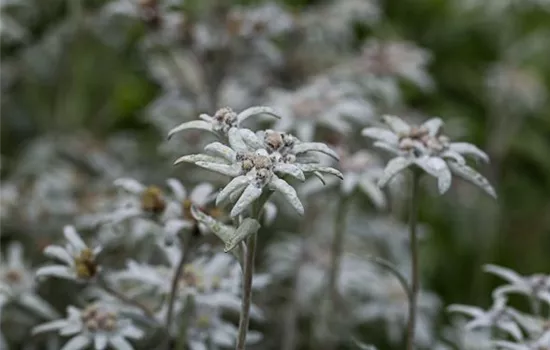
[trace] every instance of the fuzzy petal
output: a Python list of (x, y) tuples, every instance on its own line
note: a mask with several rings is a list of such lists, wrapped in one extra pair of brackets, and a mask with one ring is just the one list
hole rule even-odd
[(45, 266), (38, 269), (35, 274), (37, 278), (45, 276), (53, 276), (61, 278), (70, 279), (75, 279), (76, 277), (73, 271), (69, 267), (61, 265), (53, 265), (49, 266)]
[(343, 174), (339, 171), (333, 168), (329, 167), (321, 166), (317, 164), (296, 164), (302, 171), (306, 173), (311, 172), (317, 172), (329, 174), (336, 176), (341, 179), (345, 178), (344, 177)]
[(73, 263), (73, 259), (71, 255), (63, 248), (59, 246), (55, 245), (50, 245), (45, 248), (43, 252), (44, 254), (45, 255), (51, 258), (57, 259), (67, 264), (67, 265), (71, 265)]
[(401, 172), (412, 164), (414, 160), (402, 157), (397, 157), (390, 160), (387, 164), (384, 170), (383, 174), (378, 181), (378, 186), (383, 187), (396, 175)]
[(370, 127), (362, 130), (361, 134), (364, 136), (375, 140), (384, 142), (393, 145), (397, 145), (399, 141), (398, 136), (394, 133), (386, 129), (374, 127)]
[(250, 129), (242, 128), (244, 129), (239, 129), (239, 133), (240, 133), (243, 140), (246, 144), (251, 150), (255, 150), (260, 149), (264, 147), (262, 140), (252, 131)]
[(379, 209), (384, 209), (387, 204), (386, 197), (383, 191), (378, 187), (376, 183), (375, 183), (366, 177), (364, 175), (359, 181), (359, 187), (370, 199), (375, 206)]
[(211, 199), (211, 195), (214, 190), (213, 186), (209, 183), (201, 183), (197, 185), (196, 185), (192, 191), (190, 195), (191, 202), (199, 206), (203, 206), (207, 204), (207, 202)]
[(232, 193), (246, 186), (249, 182), (248, 177), (243, 175), (236, 177), (227, 184), (219, 193), (216, 199), (216, 206), (217, 206), (226, 201)]
[(513, 270), (490, 264), (488, 264), (483, 267), (483, 271), (491, 273), (504, 279), (509, 283), (521, 286), (526, 284), (524, 278)]
[(182, 201), (185, 200), (187, 195), (186, 190), (182, 183), (178, 180), (174, 178), (170, 178), (166, 181), (171, 190), (174, 195), (174, 196), (178, 201)]
[(208, 162), (213, 163), (226, 164), (227, 162), (222, 158), (212, 156), (204, 154), (193, 154), (191, 155), (186, 155), (179, 158), (174, 162), (174, 166), (175, 165), (182, 163), (192, 163), (196, 164), (198, 162)]
[(304, 208), (296, 192), (296, 190), (285, 181), (275, 176), (274, 176), (270, 183), (270, 187), (275, 190), (281, 193), (285, 198), (300, 215), (304, 215)]
[(208, 153), (216, 157), (222, 158), (226, 160), (231, 163), (235, 162), (236, 158), (236, 153), (234, 150), (227, 146), (219, 142), (214, 142), (205, 146), (204, 150)]
[(245, 209), (251, 205), (257, 198), (259, 198), (262, 193), (262, 189), (254, 184), (249, 184), (244, 191), (235, 205), (231, 211), (230, 216), (235, 217), (242, 213)]
[(177, 126), (168, 132), (168, 139), (169, 139), (175, 134), (182, 131), (189, 129), (196, 129), (209, 131), (213, 133), (212, 124), (206, 121), (202, 120), (195, 120), (191, 121), (185, 122)]
[(381, 141), (377, 141), (373, 143), (373, 146), (382, 150), (384, 150), (395, 156), (399, 156), (403, 153), (402, 152), (398, 147), (388, 143)]
[(73, 226), (68, 225), (64, 227), (64, 235), (65, 237), (71, 245), (72, 246), (78, 250), (82, 250), (87, 248), (86, 244), (84, 242)]
[(115, 350), (132, 350), (134, 349), (132, 345), (125, 338), (121, 336), (114, 336), (109, 338), (109, 342)]
[(411, 128), (407, 123), (400, 118), (396, 116), (388, 115), (384, 115), (382, 118), (384, 122), (388, 125), (393, 132), (397, 134), (406, 134), (410, 132)]
[(46, 319), (52, 319), (59, 316), (55, 309), (49, 304), (44, 300), (37, 295), (26, 292), (19, 296), (19, 301), (24, 305)]
[(451, 185), (452, 179), (452, 175), (449, 168), (444, 160), (438, 157), (420, 157), (415, 160), (415, 164), (417, 165), (429, 174), (437, 179), (439, 192), (441, 194), (447, 192)]
[(16, 268), (21, 268), (23, 265), (23, 247), (21, 243), (19, 242), (13, 242), (8, 246), (7, 253), (7, 263), (9, 267)]
[(64, 319), (60, 319), (62, 320), (57, 320), (45, 323), (37, 326), (32, 329), (32, 334), (34, 335), (42, 333), (51, 331), (56, 330), (56, 331), (66, 326), (68, 321)]
[(115, 180), (113, 184), (117, 187), (119, 187), (130, 193), (138, 195), (142, 193), (145, 189), (146, 187), (138, 181), (134, 179), (130, 178), (120, 178)]
[(200, 167), (228, 176), (233, 177), (240, 175), (241, 171), (240, 167), (236, 164), (232, 165), (223, 164), (199, 161), (195, 163), (195, 164)]
[(228, 134), (228, 138), (229, 144), (234, 151), (239, 152), (247, 152), (249, 151), (248, 147), (242, 138), (238, 128), (233, 127), (229, 129)]
[(94, 346), (95, 350), (104, 350), (107, 346), (108, 339), (106, 334), (101, 334), (101, 333), (99, 334), (94, 335)]
[(251, 107), (244, 110), (237, 115), (237, 121), (239, 125), (247, 119), (253, 116), (263, 114), (268, 114), (278, 119), (281, 119), (281, 116), (277, 113), (271, 107), (263, 106), (259, 106), (255, 107)]
[(293, 164), (283, 163), (277, 163), (274, 167), (273, 171), (276, 173), (280, 173), (284, 175), (289, 175), (293, 177), (302, 181), (305, 181), (305, 176), (302, 170), (297, 166)]
[(445, 150), (447, 151), (442, 152), (439, 156), (444, 159), (448, 159), (454, 161), (459, 164), (463, 165), (466, 164), (466, 160), (464, 158), (461, 154), (450, 150)]
[(443, 124), (443, 121), (439, 118), (431, 118), (422, 124), (422, 126), (427, 128), (430, 136), (436, 136), (440, 130)]
[(449, 144), (449, 150), (465, 155), (469, 155), (482, 160), (487, 163), (489, 163), (489, 156), (483, 151), (474, 145), (464, 142), (457, 142)]
[(475, 170), (467, 165), (463, 165), (449, 161), (448, 165), (453, 174), (457, 175), (465, 180), (470, 182), (477, 186), (483, 190), (492, 197), (496, 199), (497, 195), (494, 189), (486, 178), (480, 174)]
[(293, 153), (297, 154), (304, 153), (312, 151), (319, 152), (326, 154), (332, 157), (337, 160), (339, 160), (339, 155), (333, 150), (323, 143), (317, 142), (300, 142), (293, 146), (292, 149)]
[(77, 335), (71, 339), (65, 344), (61, 350), (81, 350), (87, 348), (91, 343), (91, 339), (83, 335)]

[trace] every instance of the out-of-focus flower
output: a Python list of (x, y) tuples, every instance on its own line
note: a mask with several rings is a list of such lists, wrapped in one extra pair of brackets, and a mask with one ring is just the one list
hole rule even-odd
[(502, 110), (515, 111), (521, 113), (534, 111), (540, 108), (544, 103), (547, 92), (544, 83), (536, 72), (502, 64), (496, 64), (489, 69), (486, 78), (486, 83), (488, 91), (488, 95), (491, 103), (497, 106), (498, 110)]
[(72, 306), (67, 307), (67, 318), (49, 322), (38, 326), (33, 329), (33, 333), (36, 334), (44, 332), (57, 331), (63, 336), (71, 336), (71, 338), (64, 346), (61, 350), (76, 350), (85, 349), (91, 346), (98, 350), (103, 350), (109, 347), (118, 350), (129, 350), (133, 349), (132, 344), (126, 339), (138, 339), (142, 338), (144, 334), (142, 330), (133, 325), (131, 321), (120, 316), (115, 308), (97, 303), (88, 306), (82, 310)]
[(353, 130), (350, 122), (363, 125), (373, 120), (374, 114), (374, 107), (362, 97), (362, 93), (358, 86), (350, 82), (333, 82), (327, 77), (322, 76), (316, 78), (306, 85), (295, 91), (272, 90), (268, 101), (284, 116), (273, 125), (273, 129), (288, 132), (295, 131), (298, 138), (303, 141), (313, 141), (318, 125), (346, 134)]
[[(364, 305), (356, 307), (354, 311), (354, 317), (356, 317), (358, 322), (383, 322), (386, 330), (388, 339), (393, 343), (398, 344), (402, 341), (406, 326), (408, 311), (408, 297), (403, 287), (393, 275), (384, 275), (379, 278), (373, 291), (372, 296)], [(418, 315), (415, 334), (416, 334), (419, 346), (427, 347), (434, 343), (434, 319), (439, 309), (441, 302), (437, 296), (426, 291), (421, 291), (418, 300)]]
[(518, 313), (506, 305), (507, 299), (503, 297), (498, 297), (494, 299), (493, 304), (490, 309), (486, 311), (477, 307), (465, 305), (452, 305), (448, 307), (448, 311), (466, 315), (472, 318), (465, 326), (465, 330), (471, 330), (495, 327), (494, 328), (499, 329), (508, 334), (517, 340), (523, 340), (523, 334), (514, 317)]
[(80, 281), (88, 281), (95, 278), (101, 269), (97, 261), (97, 256), (101, 251), (101, 247), (99, 246), (92, 249), (86, 245), (73, 226), (65, 226), (64, 231), (64, 235), (67, 242), (64, 247), (53, 245), (47, 246), (44, 251), (45, 255), (58, 260), (64, 264), (51, 265), (40, 267), (36, 272), (36, 277), (40, 278), (50, 276)]
[(393, 177), (407, 168), (414, 166), (437, 179), (440, 193), (445, 193), (450, 187), (453, 174), (465, 179), (480, 188), (493, 197), (496, 197), (496, 193), (486, 178), (467, 165), (464, 154), (488, 162), (489, 158), (486, 154), (474, 145), (463, 142), (451, 142), (448, 137), (440, 133), (443, 123), (440, 118), (431, 118), (419, 126), (411, 126), (397, 116), (386, 115), (382, 118), (390, 130), (376, 127), (370, 127), (363, 130), (362, 135), (375, 140), (374, 145), (391, 153), (395, 157), (389, 161), (378, 184), (383, 188)]
[(542, 274), (537, 274), (524, 277), (512, 270), (494, 265), (486, 265), (484, 268), (485, 271), (496, 275), (506, 280), (509, 284), (504, 285), (499, 287), (494, 290), (494, 296), (497, 297), (515, 293), (522, 294), (530, 298), (535, 298), (545, 302), (550, 305), (550, 276)]
[[(349, 195), (358, 189), (367, 195), (373, 204), (378, 208), (384, 208), (386, 205), (386, 196), (378, 186), (377, 182), (383, 174), (383, 169), (381, 160), (374, 154), (364, 150), (353, 153), (342, 147), (338, 150), (340, 167), (343, 174), (343, 180), (340, 186), (340, 191), (345, 195)], [(300, 193), (309, 195), (338, 186), (337, 178), (329, 178), (323, 184), (313, 179), (308, 180), (299, 190)]]
[(35, 292), (34, 273), (27, 265), (24, 260), (23, 253), (23, 246), (19, 243), (10, 243), (7, 248), (6, 255), (7, 259), (0, 260), (0, 314), (2, 309), (6, 304), (11, 303), (19, 304), (24, 306), (35, 312), (39, 315), (48, 319), (57, 316), (57, 312), (44, 300)]

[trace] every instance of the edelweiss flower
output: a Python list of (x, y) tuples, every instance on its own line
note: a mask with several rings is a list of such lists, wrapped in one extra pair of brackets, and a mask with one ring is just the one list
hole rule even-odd
[(314, 139), (315, 131), (318, 126), (323, 126), (347, 135), (352, 129), (350, 122), (357, 123), (363, 125), (372, 120), (374, 115), (374, 108), (370, 103), (364, 100), (357, 86), (348, 82), (331, 82), (327, 77), (319, 77), (307, 85), (295, 91), (288, 91), (276, 90), (272, 91), (270, 101), (285, 117), (277, 121), (272, 128), (286, 132), (294, 130), (299, 139), (305, 141), (310, 141)]
[(473, 330), (481, 328), (490, 328), (494, 327), (501, 330), (512, 337), (516, 340), (523, 340), (523, 334), (515, 318), (518, 314), (514, 310), (506, 306), (507, 299), (503, 297), (498, 297), (494, 299), (493, 304), (490, 309), (486, 311), (477, 307), (465, 305), (452, 305), (448, 307), (448, 311), (461, 313), (473, 318), (465, 325), (465, 330)]
[(375, 127), (365, 128), (361, 134), (375, 140), (374, 145), (392, 153), (396, 157), (389, 161), (378, 184), (383, 187), (397, 174), (409, 167), (416, 166), (428, 174), (435, 177), (438, 181), (439, 192), (444, 193), (451, 187), (452, 173), (471, 182), (493, 197), (496, 197), (496, 193), (486, 178), (467, 165), (464, 156), (467, 155), (488, 162), (489, 158), (486, 154), (474, 145), (463, 142), (452, 142), (445, 136), (440, 134), (440, 130), (443, 123), (441, 119), (437, 118), (430, 119), (418, 127), (409, 125), (400, 118), (395, 116), (385, 115), (382, 120), (388, 125), (390, 130)]
[(65, 265), (50, 265), (39, 268), (36, 273), (36, 277), (52, 276), (79, 281), (87, 281), (96, 277), (100, 269), (96, 259), (101, 250), (99, 246), (93, 249), (88, 247), (76, 231), (74, 227), (70, 226), (65, 226), (64, 231), (64, 235), (68, 242), (64, 247), (53, 245), (47, 246), (44, 251), (45, 255), (62, 261)]
[(484, 268), (485, 271), (496, 275), (506, 280), (509, 284), (497, 288), (494, 292), (494, 297), (505, 296), (506, 294), (517, 293), (522, 294), (528, 297), (533, 297), (545, 302), (550, 305), (550, 275), (538, 274), (524, 277), (512, 270), (494, 265), (486, 265)]
[(242, 141), (238, 131), (242, 123), (251, 117), (263, 114), (268, 114), (280, 119), (280, 117), (274, 110), (269, 107), (256, 106), (248, 108), (238, 114), (228, 107), (221, 108), (212, 116), (206, 114), (202, 114), (198, 117), (202, 120), (195, 120), (182, 123), (171, 130), (168, 135), (169, 139), (175, 134), (184, 130), (192, 129), (196, 129), (209, 131), (215, 134), (222, 139), (228, 138), (231, 147), (242, 144)]
[(26, 264), (23, 258), (23, 249), (21, 243), (12, 243), (8, 245), (6, 254), (7, 260), (0, 259), (0, 314), (3, 306), (9, 303), (14, 303), (22, 305), (34, 311), (43, 317), (50, 318), (57, 316), (57, 312), (34, 291), (34, 278), (33, 273)]
[(76, 350), (85, 349), (93, 345), (96, 350), (102, 350), (111, 347), (117, 350), (132, 350), (134, 346), (125, 338), (132, 339), (138, 339), (142, 338), (144, 334), (142, 330), (133, 325), (129, 319), (121, 318), (116, 309), (99, 304), (92, 304), (82, 310), (72, 306), (67, 307), (67, 318), (46, 323), (38, 326), (33, 329), (34, 334), (57, 330), (61, 336), (73, 336), (64, 346), (61, 350)]

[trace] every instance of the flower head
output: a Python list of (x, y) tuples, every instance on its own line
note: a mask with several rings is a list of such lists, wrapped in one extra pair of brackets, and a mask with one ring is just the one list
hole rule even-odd
[(36, 273), (36, 277), (52, 276), (80, 281), (87, 281), (95, 278), (100, 271), (100, 267), (97, 261), (97, 255), (101, 252), (101, 247), (90, 248), (84, 242), (80, 236), (72, 226), (66, 226), (64, 229), (64, 234), (67, 244), (63, 247), (56, 245), (50, 245), (45, 248), (44, 253), (45, 255), (63, 262), (65, 264), (60, 264), (45, 266), (38, 269)]
[(450, 187), (453, 174), (473, 183), (491, 196), (496, 197), (496, 193), (486, 178), (466, 164), (465, 156), (470, 156), (488, 162), (489, 158), (486, 154), (474, 145), (463, 142), (451, 142), (447, 136), (441, 134), (441, 128), (444, 122), (439, 118), (431, 118), (419, 126), (411, 126), (397, 116), (386, 115), (382, 118), (390, 130), (371, 126), (363, 130), (362, 134), (374, 140), (374, 146), (384, 149), (395, 156), (387, 165), (381, 178), (378, 183), (381, 187), (385, 186), (394, 176), (407, 168), (413, 166), (434, 177), (438, 180), (439, 193), (445, 193)]
[(98, 350), (102, 350), (112, 346), (113, 349), (124, 350), (134, 349), (128, 339), (138, 339), (142, 338), (144, 334), (142, 330), (133, 325), (130, 320), (122, 317), (117, 310), (112, 307), (98, 303), (94, 303), (82, 310), (72, 306), (67, 307), (67, 318), (46, 323), (38, 326), (33, 329), (33, 334), (52, 331), (59, 331), (60, 335), (73, 337), (64, 345), (63, 350), (76, 350), (85, 349), (92, 345)]

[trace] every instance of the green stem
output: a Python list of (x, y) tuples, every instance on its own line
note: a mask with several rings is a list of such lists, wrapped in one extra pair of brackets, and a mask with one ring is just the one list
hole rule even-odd
[(411, 269), (412, 281), (410, 290), (409, 313), (407, 331), (407, 350), (414, 350), (414, 341), (416, 324), (417, 304), (417, 299), (419, 288), (419, 262), (417, 230), (417, 225), (419, 193), (419, 181), (421, 173), (417, 171), (413, 171), (412, 191), (410, 201), (409, 224), (409, 233), (411, 260)]
[[(253, 233), (247, 238), (244, 265), (243, 270), (242, 300), (237, 339), (236, 350), (244, 350), (246, 347), (246, 337), (248, 329), (250, 317), (250, 310), (252, 295), (252, 286), (254, 270), (254, 264), (257, 242), (257, 233)], [(265, 203), (266, 203), (272, 192), (270, 191), (264, 191), (260, 197), (252, 206), (252, 217), (260, 221), (260, 217)]]

